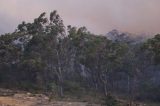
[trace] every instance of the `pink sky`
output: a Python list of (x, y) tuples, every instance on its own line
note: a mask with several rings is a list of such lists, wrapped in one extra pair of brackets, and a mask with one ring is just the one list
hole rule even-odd
[(133, 33), (159, 33), (160, 31), (160, 0), (1, 0), (0, 3), (0, 33), (11, 32), (16, 28), (16, 26), (24, 20), (28, 22), (31, 22), (35, 18), (41, 13), (43, 12), (47, 12), (48, 14), (53, 10), (57, 10), (61, 17), (63, 18), (65, 25), (69, 25), (70, 24), (74, 26), (86, 26), (90, 31), (95, 33), (98, 34), (104, 34), (113, 29), (116, 29)]

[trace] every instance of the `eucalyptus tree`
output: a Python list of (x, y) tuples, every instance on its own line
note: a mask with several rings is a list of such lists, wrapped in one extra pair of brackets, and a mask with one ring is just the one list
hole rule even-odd
[(147, 50), (150, 56), (154, 63), (155, 64), (157, 64), (157, 66), (160, 62), (160, 48), (159, 50), (160, 46), (160, 34), (156, 34), (158, 35), (155, 35), (155, 37), (150, 39), (148, 39), (148, 41), (144, 43), (143, 49)]
[(95, 89), (100, 88), (98, 85), (101, 86), (100, 81), (103, 85), (104, 91), (104, 93), (107, 97), (108, 92), (107, 88), (108, 84), (108, 77), (110, 77), (109, 73), (113, 71), (112, 70), (118, 69), (122, 64), (122, 58), (124, 55), (126, 49), (126, 45), (118, 43), (115, 43), (109, 40), (105, 37), (101, 36), (97, 36), (88, 32), (87, 32), (85, 28), (82, 28), (78, 30), (75, 30), (77, 29), (73, 27), (71, 28), (70, 29), (70, 36), (72, 40), (78, 49), (78, 58), (77, 58), (81, 64), (82, 64), (86, 67), (89, 68), (89, 72), (92, 78), (91, 77), (93, 84), (94, 82)]
[[(40, 64), (44, 64), (45, 65), (41, 65), (42, 71), (43, 73), (37, 75), (38, 80), (39, 79), (43, 79), (38, 77), (42, 76), (40, 77), (45, 77), (46, 80), (48, 80), (47, 77), (49, 75), (45, 75), (48, 71), (47, 72), (43, 72), (43, 70), (48, 70), (52, 72), (47, 74), (49, 74), (53, 73), (52, 76), (53, 78), (56, 74), (60, 96), (63, 96), (63, 76), (65, 69), (63, 68), (65, 63), (65, 59), (67, 59), (66, 52), (67, 52), (66, 49), (67, 44), (65, 44), (66, 40), (65, 39), (65, 28), (63, 24), (63, 22), (61, 18), (58, 14), (57, 11), (54, 11), (50, 13), (50, 17), (49, 19), (45, 17), (46, 13), (45, 12), (41, 14), (38, 18), (34, 19), (34, 22), (32, 23), (24, 23), (24, 22), (18, 26), (19, 32), (17, 32), (23, 35), (27, 35), (32, 36), (25, 48), (23, 59), (25, 62), (26, 60), (27, 59), (32, 60), (40, 62)], [(37, 82), (42, 82), (43, 80), (39, 81)], [(37, 64), (32, 64), (33, 66)], [(41, 70), (40, 69), (36, 69), (39, 70)]]

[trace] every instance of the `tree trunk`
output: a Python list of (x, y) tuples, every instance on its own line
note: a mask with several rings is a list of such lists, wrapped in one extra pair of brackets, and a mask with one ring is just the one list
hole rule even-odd
[(107, 86), (108, 85), (104, 84), (104, 91), (106, 98), (108, 95), (108, 93)]
[(60, 97), (63, 97), (64, 96), (63, 87), (61, 84), (59, 87)]
[(133, 89), (134, 85), (133, 82), (134, 78), (130, 78), (130, 76), (128, 76), (128, 87), (129, 101), (129, 106), (133, 106), (133, 96), (134, 98), (133, 93)]
[(58, 78), (59, 88), (58, 87), (60, 97), (63, 97), (64, 96), (63, 87), (63, 80), (61, 71), (60, 69), (57, 73)]
[(95, 90), (98, 91), (98, 85), (96, 81), (95, 86)]
[(127, 88), (128, 90), (127, 89), (129, 95), (130, 93), (130, 76), (128, 74), (127, 81)]
[(57, 56), (58, 58), (57, 63), (58, 61), (58, 67), (56, 68), (58, 68), (56, 73), (57, 73), (58, 78), (59, 82), (59, 93), (62, 98), (64, 96), (63, 85), (63, 77), (62, 73), (61, 62), (59, 53), (56, 49)]
[(104, 95), (107, 96), (108, 96), (107, 83), (108, 82), (107, 77), (103, 72), (100, 76), (100, 78), (103, 84), (104, 90)]

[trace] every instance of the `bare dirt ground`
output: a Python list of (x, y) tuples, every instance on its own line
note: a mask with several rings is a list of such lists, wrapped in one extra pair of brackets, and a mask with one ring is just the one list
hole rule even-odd
[(90, 104), (86, 102), (74, 102), (58, 101), (53, 101), (49, 102), (47, 97), (43, 96), (44, 95), (38, 96), (29, 96), (25, 94), (17, 94), (11, 97), (0, 97), (0, 106), (101, 106), (97, 104)]
[(31, 98), (33, 99), (27, 99), (25, 100), (21, 99), (17, 99), (10, 97), (0, 97), (0, 106), (99, 106), (101, 105), (91, 104), (80, 102), (66, 102), (58, 101), (46, 102), (36, 101), (38, 100)]
[[(102, 106), (99, 104), (94, 104), (97, 103), (102, 103), (99, 101), (95, 101), (97, 100), (92, 98), (94, 98), (95, 97), (86, 97), (90, 99), (86, 99), (85, 98), (85, 97), (82, 98), (86, 100), (85, 101), (85, 102), (79, 102), (82, 100), (74, 99), (69, 97), (64, 99), (60, 99), (56, 98), (51, 100), (46, 95), (40, 94), (33, 94), (28, 92), (11, 90), (5, 89), (1, 89), (0, 87), (0, 106)], [(132, 106), (160, 106), (160, 104), (148, 103), (147, 104), (143, 103), (138, 103), (137, 105), (137, 103)], [(117, 100), (122, 104), (119, 106), (127, 106), (127, 101), (123, 100)], [(97, 95), (96, 97), (100, 98), (101, 97)], [(90, 101), (91, 102), (86, 102), (88, 101)], [(90, 100), (92, 99), (93, 99), (94, 100)]]
[[(19, 92), (17, 93), (12, 94), (8, 89), (7, 93), (3, 91), (3, 93), (1, 93), (0, 98), (0, 106), (101, 106), (98, 104), (93, 104), (86, 102), (77, 102), (61, 101), (49, 101), (49, 98), (46, 96), (42, 94), (34, 94), (21, 92), (20, 94)], [(0, 90), (1, 92), (1, 88)]]

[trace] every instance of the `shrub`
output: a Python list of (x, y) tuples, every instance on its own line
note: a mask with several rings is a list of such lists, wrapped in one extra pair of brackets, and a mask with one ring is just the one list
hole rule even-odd
[(118, 101), (110, 94), (109, 93), (105, 99), (103, 106), (119, 106), (118, 103)]
[(73, 92), (82, 91), (83, 89), (82, 88), (78, 83), (69, 81), (65, 81), (64, 84), (64, 89), (65, 91), (73, 93)]

